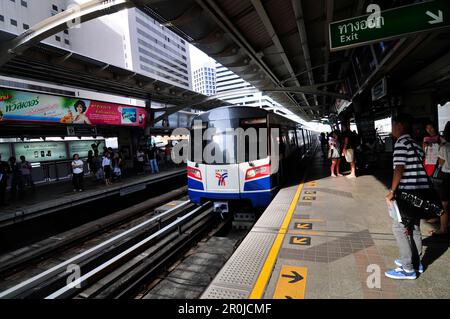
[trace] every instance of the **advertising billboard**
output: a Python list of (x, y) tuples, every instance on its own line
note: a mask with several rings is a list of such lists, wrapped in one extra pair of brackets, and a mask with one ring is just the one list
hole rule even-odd
[(21, 155), (25, 156), (26, 160), (30, 162), (41, 162), (52, 161), (67, 160), (66, 143), (64, 142), (32, 142), (28, 143), (14, 143), (15, 153), (16, 158), (19, 159)]
[(10, 148), (9, 144), (0, 144), (0, 150), (1, 160), (4, 161), (8, 161), (9, 157), (11, 156), (10, 152)]
[[(74, 154), (78, 154), (82, 158), (87, 158), (88, 156), (88, 151), (93, 150), (91, 147), (92, 144), (97, 144), (98, 142), (99, 141), (90, 140), (86, 141), (72, 141), (68, 142), (69, 146), (69, 153), (71, 158)], [(101, 141), (97, 148), (101, 151), (102, 151), (105, 146), (105, 141)]]
[(14, 90), (0, 88), (0, 121), (21, 121), (50, 122), (68, 124), (103, 125), (135, 126), (144, 127), (147, 119), (147, 111), (143, 108), (89, 100), (72, 97), (57, 96), (45, 94)]

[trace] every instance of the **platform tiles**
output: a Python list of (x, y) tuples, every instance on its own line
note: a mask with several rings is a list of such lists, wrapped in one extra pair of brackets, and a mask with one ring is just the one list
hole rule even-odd
[[(391, 221), (387, 214), (385, 201), (386, 187), (373, 176), (364, 176), (355, 180), (344, 178), (335, 179), (326, 177), (281, 190), (228, 262), (202, 296), (202, 298), (259, 299), (313, 299), (320, 298), (386, 299), (450, 297), (450, 278), (449, 269), (444, 264), (450, 260), (450, 253), (444, 249), (445, 253), (416, 281), (398, 282), (383, 276), (386, 270), (395, 267), (393, 260), (397, 257), (398, 251), (391, 229)], [(446, 243), (426, 247), (425, 250), (442, 249)], [(429, 281), (438, 277), (436, 271), (447, 276), (433, 282)], [(424, 224), (423, 235), (429, 230)]]

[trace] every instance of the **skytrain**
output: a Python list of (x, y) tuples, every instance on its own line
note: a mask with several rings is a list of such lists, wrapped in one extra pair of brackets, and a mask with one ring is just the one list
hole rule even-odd
[(317, 139), (317, 133), (304, 128), (299, 124), (275, 113), (260, 108), (237, 106), (217, 108), (202, 114), (193, 119), (191, 130), (190, 155), (187, 164), (188, 186), (189, 199), (196, 204), (212, 201), (217, 211), (228, 212), (231, 202), (256, 208), (262, 208), (268, 206), (285, 179), (293, 165), (297, 165), (304, 156), (315, 146)]

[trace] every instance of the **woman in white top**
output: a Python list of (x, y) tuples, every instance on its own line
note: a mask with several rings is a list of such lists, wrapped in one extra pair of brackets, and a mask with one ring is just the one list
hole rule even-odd
[(110, 185), (112, 184), (111, 179), (111, 171), (112, 173), (111, 164), (111, 156), (109, 152), (106, 152), (104, 156), (102, 161), (102, 165), (105, 177), (105, 181), (106, 185)]
[(73, 156), (73, 160), (71, 164), (72, 167), (73, 177), (74, 192), (78, 192), (76, 191), (82, 192), (83, 190), (83, 186), (84, 168), (84, 164), (82, 160), (80, 160), (79, 156), (80, 155), (76, 154)]
[[(339, 139), (337, 132), (332, 132), (330, 137), (329, 144), (329, 151), (328, 158), (332, 160), (331, 169), (331, 175), (332, 177), (343, 176), (340, 172), (341, 153)], [(335, 173), (335, 168), (336, 170), (337, 176)]]
[(449, 213), (449, 209), (450, 185), (450, 120), (445, 127), (444, 133), (444, 137), (447, 142), (440, 147), (439, 151), (438, 160), (442, 170), (443, 183), (439, 191), (444, 210), (444, 214), (440, 218), (440, 229), (436, 231), (432, 231), (432, 235), (444, 235), (448, 234)]

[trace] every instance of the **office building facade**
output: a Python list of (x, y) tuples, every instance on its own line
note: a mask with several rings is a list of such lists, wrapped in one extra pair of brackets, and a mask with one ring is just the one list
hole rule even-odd
[(268, 96), (257, 91), (256, 88), (225, 67), (218, 63), (216, 65), (217, 87), (217, 97), (234, 105), (260, 107), (268, 109), (277, 109), (280, 105)]

